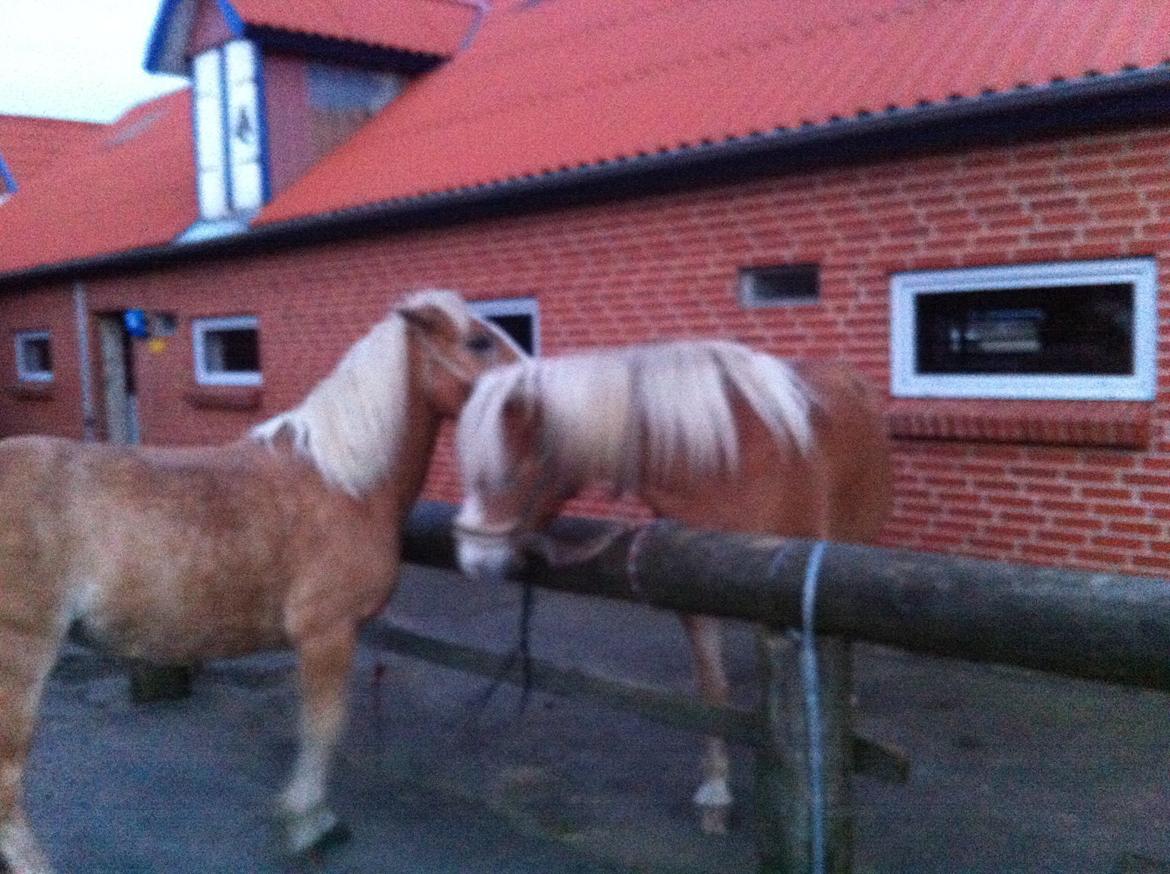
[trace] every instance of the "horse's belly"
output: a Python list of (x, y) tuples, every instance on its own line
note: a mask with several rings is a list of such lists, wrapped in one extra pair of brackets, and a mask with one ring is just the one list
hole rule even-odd
[(85, 639), (114, 654), (147, 661), (179, 663), (234, 656), (284, 646), (286, 642), (280, 608), (263, 598), (198, 597), (179, 590), (169, 596), (155, 592), (135, 595), (124, 587), (114, 586), (91, 595), (79, 618), (80, 629)]

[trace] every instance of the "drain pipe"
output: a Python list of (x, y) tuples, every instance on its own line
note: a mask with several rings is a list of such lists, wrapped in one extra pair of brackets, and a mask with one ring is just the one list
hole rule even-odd
[(97, 438), (97, 423), (92, 384), (92, 362), (90, 353), (88, 309), (86, 287), (82, 281), (76, 280), (73, 285), (73, 299), (78, 348), (82, 417), (82, 434), (84, 442), (95, 442)]

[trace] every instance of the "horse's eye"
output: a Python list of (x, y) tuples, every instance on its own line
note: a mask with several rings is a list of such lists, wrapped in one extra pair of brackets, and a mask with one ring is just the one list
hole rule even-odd
[(488, 352), (494, 345), (490, 336), (486, 334), (478, 334), (469, 338), (466, 342), (466, 347), (471, 351), (480, 354)]

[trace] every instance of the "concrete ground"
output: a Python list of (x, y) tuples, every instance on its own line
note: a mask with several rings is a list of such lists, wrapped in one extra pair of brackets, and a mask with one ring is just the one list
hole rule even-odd
[[(295, 741), (295, 693), (289, 656), (281, 654), (210, 665), (198, 676), (192, 697), (178, 703), (134, 706), (119, 665), (70, 646), (50, 682), (28, 777), (29, 815), (61, 872), (232, 872), (412, 872), (741, 872), (753, 870), (749, 750), (736, 748), (734, 790), (744, 802), (728, 838), (697, 835), (688, 800), (696, 782), (698, 738), (590, 703), (536, 694), (526, 712), (517, 716), (515, 692), (505, 689), (477, 716), (471, 706), (485, 682), (399, 656), (365, 650), (353, 681), (353, 714), (333, 782), (334, 806), (353, 829), (353, 839), (316, 859), (285, 861), (275, 847), (268, 810), (291, 762)], [(886, 785), (861, 776), (856, 781), (858, 872), (1157, 872), (1170, 858), (1170, 703), (1164, 695), (917, 657), (874, 647), (857, 647), (858, 727), (865, 735), (907, 751), (914, 763), (907, 785)], [(540, 592), (532, 633), (538, 657), (686, 688), (690, 673), (682, 633), (673, 617), (645, 609)], [(403, 626), (506, 649), (515, 637), (517, 590), (479, 586), (450, 575), (412, 567), (389, 611)], [(734, 626), (730, 635), (730, 671), (744, 703), (752, 701), (755, 651), (750, 628)]]

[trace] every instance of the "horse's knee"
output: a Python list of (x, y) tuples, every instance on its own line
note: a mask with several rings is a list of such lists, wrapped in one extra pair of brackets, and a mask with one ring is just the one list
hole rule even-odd
[(4, 823), (19, 810), (24, 763), (27, 759), (28, 747), (27, 733), (21, 730), (20, 725), (10, 725), (5, 729), (0, 727), (0, 823)]

